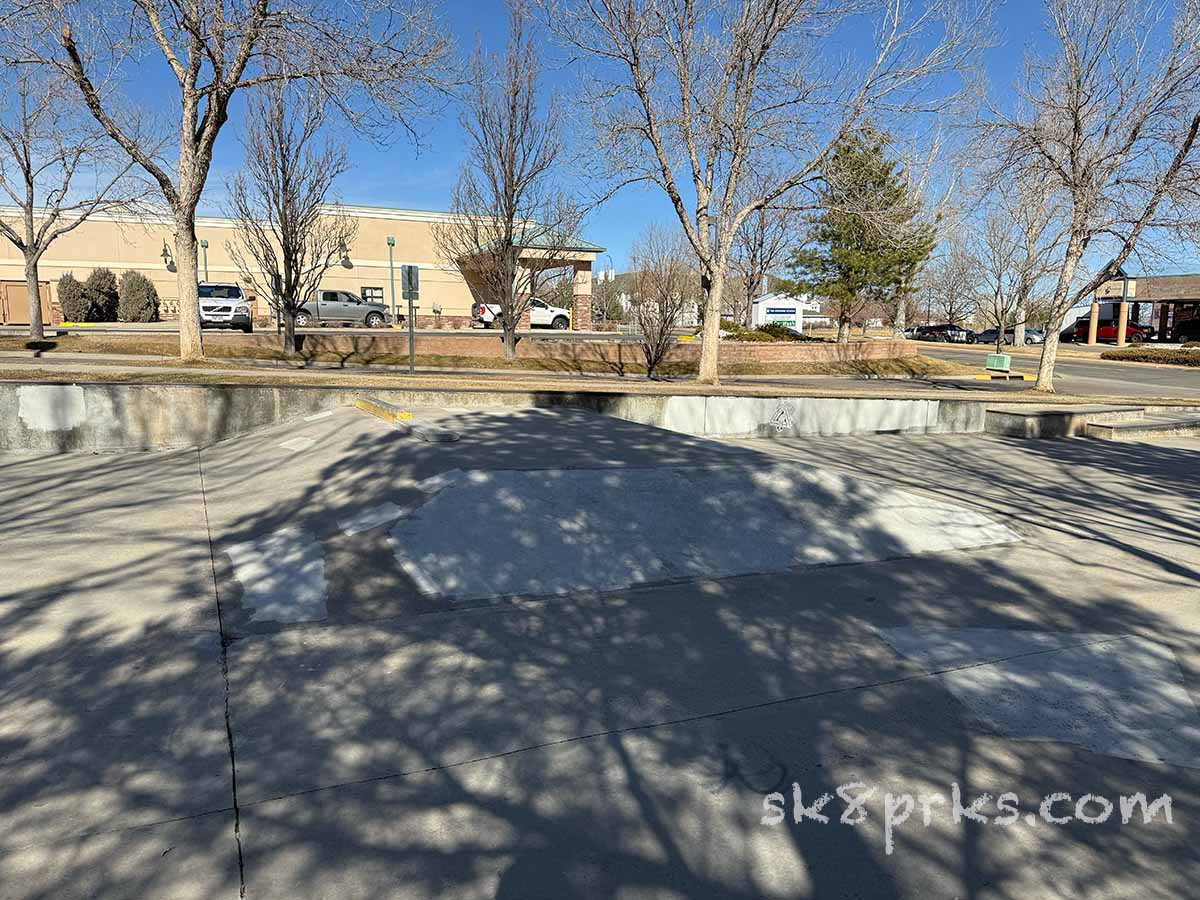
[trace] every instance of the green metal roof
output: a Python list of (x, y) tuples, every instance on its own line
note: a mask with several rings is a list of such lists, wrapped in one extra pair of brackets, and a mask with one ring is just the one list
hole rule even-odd
[[(532, 226), (514, 234), (514, 243), (523, 249), (554, 251), (570, 251), (584, 253), (602, 253), (606, 249), (599, 245), (585, 241), (578, 237), (543, 226)], [(477, 247), (476, 252), (484, 252), (494, 241)]]

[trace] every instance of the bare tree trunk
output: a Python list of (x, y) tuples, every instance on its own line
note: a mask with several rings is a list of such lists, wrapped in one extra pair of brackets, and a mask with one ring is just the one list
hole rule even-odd
[(837, 344), (848, 344), (849, 342), (851, 327), (851, 323), (849, 318), (845, 316), (840, 316), (838, 323)]
[(1053, 375), (1059, 341), (1059, 329), (1050, 329), (1046, 334), (1041, 354), (1035, 390), (1054, 393)]
[(897, 339), (902, 338), (906, 327), (906, 319), (907, 297), (900, 297), (892, 326), (893, 338)]
[(44, 324), (42, 314), (37, 257), (27, 254), (25, 264), (25, 275), (29, 306), (30, 323), (29, 332), (31, 340), (42, 340), (44, 336)]
[(516, 322), (510, 323), (508, 317), (504, 317), (501, 323), (503, 331), (502, 339), (504, 350), (504, 357), (506, 361), (514, 361), (518, 358), (516, 352), (518, 340), (516, 333)]
[(197, 242), (194, 225), (194, 214), (184, 211), (176, 213), (175, 248), (175, 260), (177, 268), (178, 300), (178, 315), (180, 342), (180, 356), (182, 360), (203, 360), (203, 348), (199, 314)]
[(1025, 342), (1025, 334), (1026, 326), (1025, 322), (1026, 314), (1026, 310), (1024, 301), (1016, 306), (1016, 321), (1014, 325), (1014, 331), (1013, 346), (1018, 347), (1023, 346)]
[(719, 351), (721, 307), (725, 278), (723, 273), (714, 278), (710, 283), (705, 308), (700, 360), (697, 378), (698, 383), (715, 385), (719, 383)]
[(1059, 341), (1059, 335), (1066, 315), (1069, 310), (1068, 299), (1070, 287), (1083, 254), (1083, 243), (1077, 234), (1072, 234), (1069, 240), (1053, 298), (1051, 318), (1042, 349), (1035, 389), (1050, 393), (1054, 393), (1053, 375)]
[[(286, 307), (282, 313), (283, 325), (283, 351), (289, 355), (295, 354), (296, 350), (295, 319), (296, 317), (295, 310)], [(281, 314), (277, 310), (277, 315)]]

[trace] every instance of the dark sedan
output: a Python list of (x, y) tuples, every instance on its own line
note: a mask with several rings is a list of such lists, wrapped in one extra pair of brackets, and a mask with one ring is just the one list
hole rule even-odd
[(927, 325), (918, 327), (915, 333), (915, 338), (919, 340), (945, 342), (964, 343), (972, 344), (977, 341), (974, 332), (959, 325), (947, 323), (936, 325)]

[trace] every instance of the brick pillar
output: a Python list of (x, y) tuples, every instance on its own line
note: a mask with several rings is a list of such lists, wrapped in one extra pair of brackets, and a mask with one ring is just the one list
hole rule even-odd
[(578, 330), (591, 330), (593, 326), (592, 313), (592, 274), (590, 262), (575, 263), (574, 270), (573, 299), (573, 329)]

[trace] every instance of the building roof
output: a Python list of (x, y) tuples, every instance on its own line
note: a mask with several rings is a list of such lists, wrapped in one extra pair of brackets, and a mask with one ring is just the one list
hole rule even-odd
[(1200, 300), (1200, 274), (1144, 276), (1136, 278), (1136, 300), (1142, 302), (1154, 302), (1192, 300)]
[[(605, 251), (604, 247), (585, 241), (578, 237), (544, 226), (536, 225), (527, 227), (524, 231), (518, 232), (514, 235), (514, 243), (523, 249), (529, 250), (562, 251), (585, 253), (601, 253)], [(488, 242), (476, 248), (476, 253), (485, 251), (493, 242)]]

